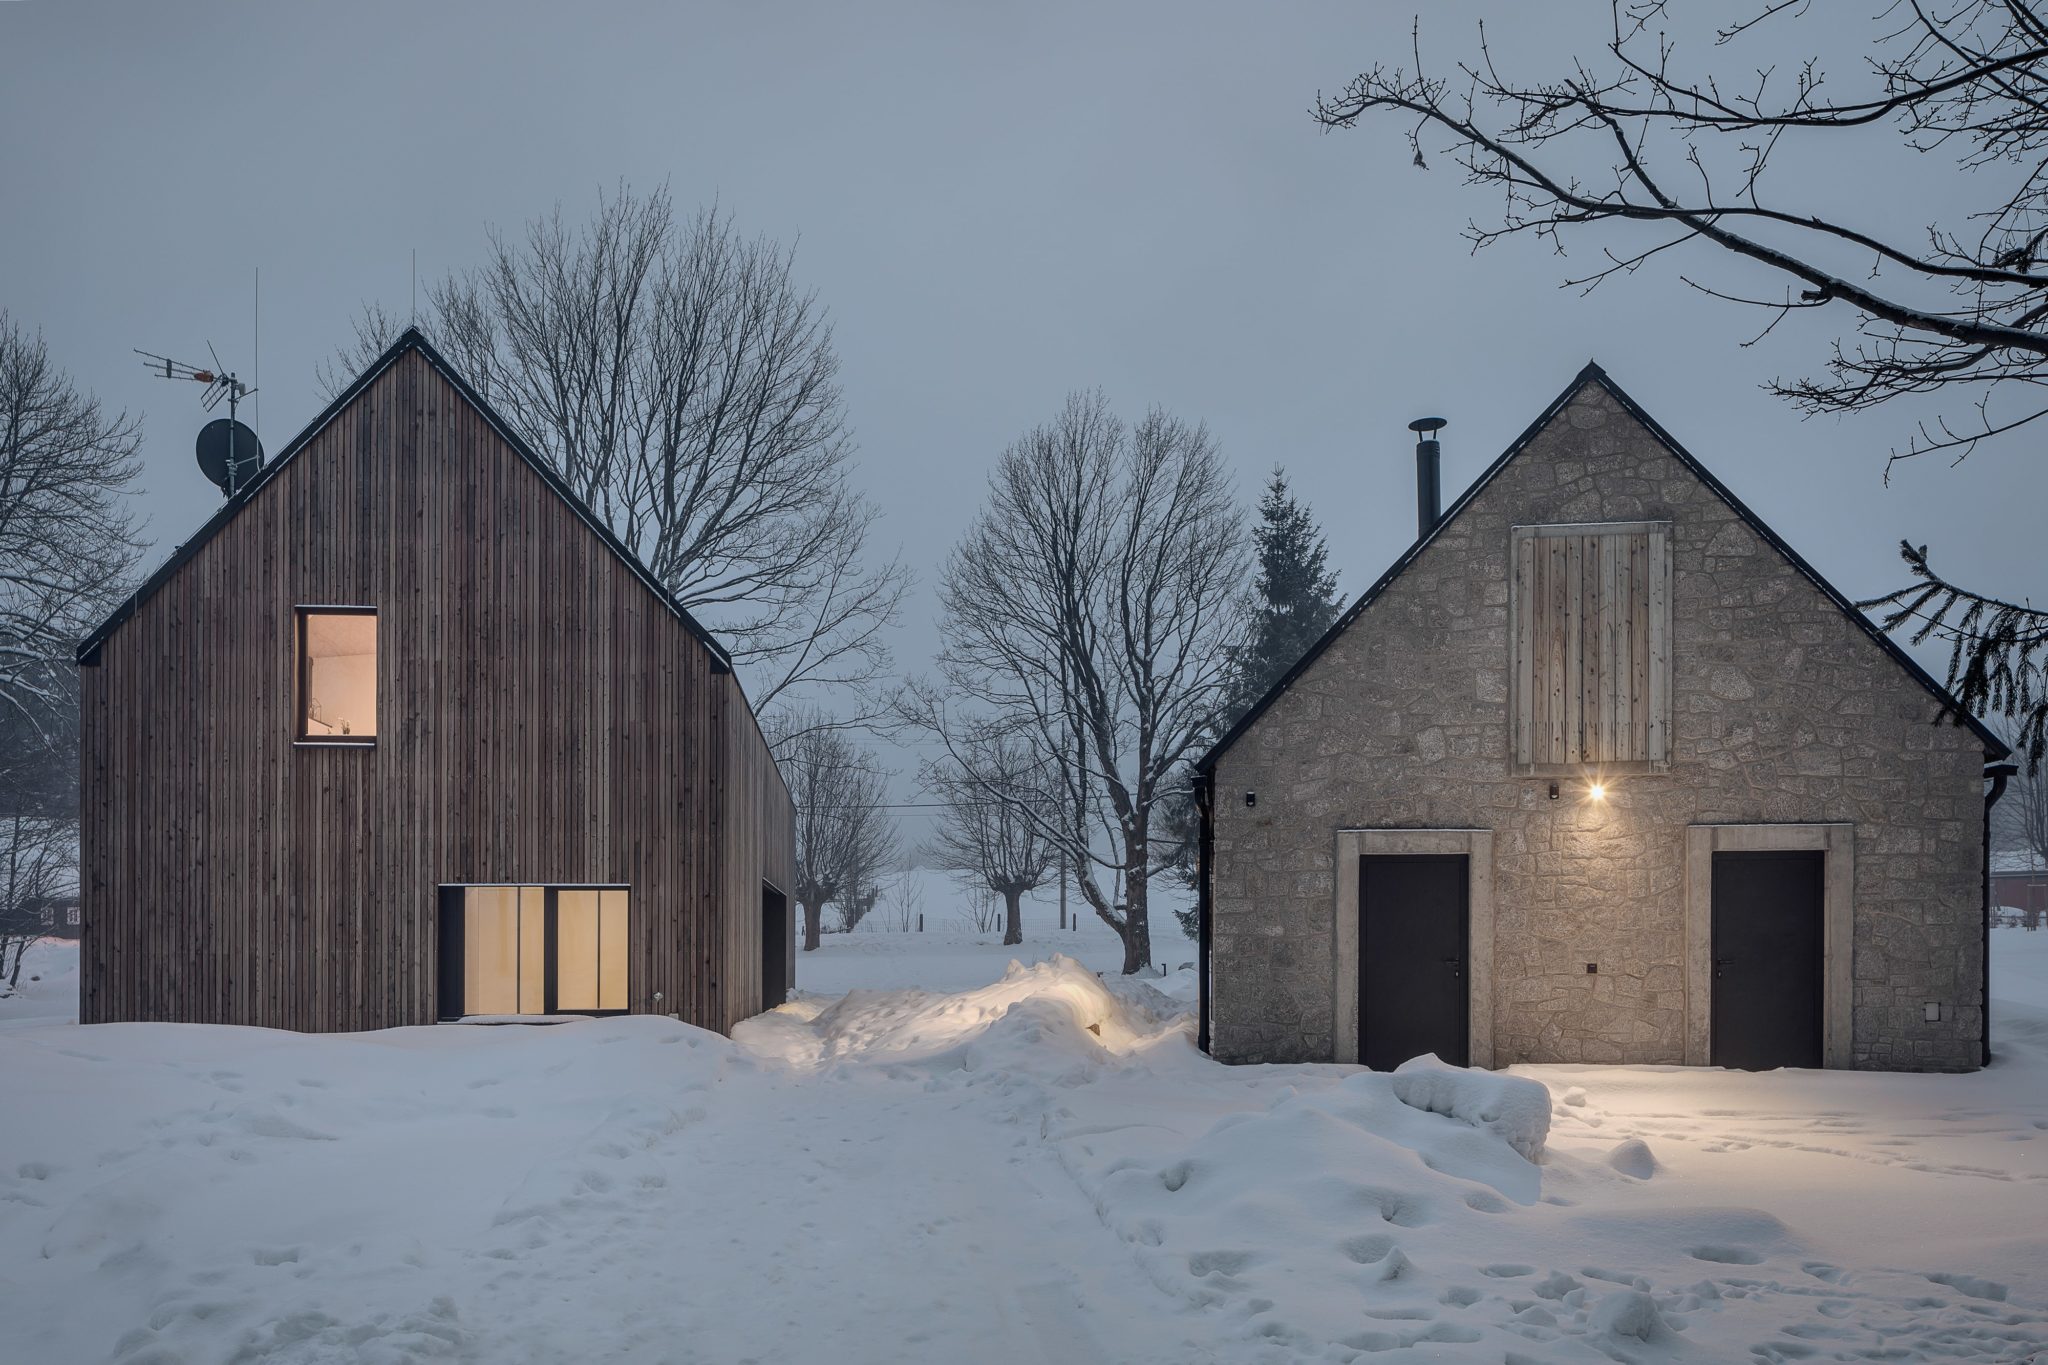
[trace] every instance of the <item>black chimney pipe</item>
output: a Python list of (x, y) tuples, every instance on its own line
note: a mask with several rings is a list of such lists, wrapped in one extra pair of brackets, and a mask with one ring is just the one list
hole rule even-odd
[(1441, 444), (1434, 434), (1448, 424), (1442, 417), (1424, 417), (1411, 422), (1408, 427), (1418, 434), (1416, 450), (1418, 527), (1418, 541), (1425, 538), (1433, 531), (1441, 516), (1440, 479)]

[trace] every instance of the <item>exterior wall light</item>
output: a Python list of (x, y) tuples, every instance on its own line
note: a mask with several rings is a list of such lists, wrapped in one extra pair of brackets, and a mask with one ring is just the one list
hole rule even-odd
[(1598, 782), (1593, 782), (1589, 788), (1589, 796), (1594, 801), (1604, 801), (1606, 793), (1605, 784)]
[(1548, 784), (1548, 799), (1555, 801), (1560, 798), (1559, 785), (1555, 780)]

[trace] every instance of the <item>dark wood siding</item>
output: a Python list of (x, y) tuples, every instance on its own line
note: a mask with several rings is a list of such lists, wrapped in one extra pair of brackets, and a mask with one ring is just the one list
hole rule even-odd
[[(759, 881), (791, 857), (786, 833), (760, 812), (788, 799), (737, 686), (716, 658), (417, 349), (403, 352), (110, 636), (83, 672), (83, 1020), (155, 1019), (341, 1031), (434, 1021), (437, 887), (457, 882), (626, 883), (633, 889), (630, 1008), (728, 1030), (760, 988), (733, 965), (758, 960)], [(294, 607), (307, 603), (376, 607), (378, 739), (373, 747), (296, 746)]]
[[(794, 811), (790, 796), (776, 769), (758, 725), (735, 680), (728, 674), (723, 680), (728, 700), (724, 709), (726, 760), (718, 767), (728, 788), (719, 808), (730, 813), (721, 835), (726, 914), (721, 977), (732, 985), (725, 998), (724, 1028), (762, 1011), (761, 886), (765, 882), (789, 897), (794, 885)], [(785, 915), (783, 963), (795, 963), (794, 920)]]

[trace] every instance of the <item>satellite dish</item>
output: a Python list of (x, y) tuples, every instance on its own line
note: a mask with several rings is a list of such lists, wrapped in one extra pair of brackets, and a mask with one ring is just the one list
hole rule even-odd
[(259, 439), (249, 427), (234, 419), (215, 419), (200, 430), (196, 442), (196, 455), (198, 464), (206, 478), (228, 494), (243, 488), (261, 466), (263, 454)]

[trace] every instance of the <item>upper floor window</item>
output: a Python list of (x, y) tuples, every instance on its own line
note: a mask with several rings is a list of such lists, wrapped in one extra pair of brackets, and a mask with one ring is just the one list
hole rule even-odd
[(1669, 761), (1671, 705), (1671, 611), (1669, 522), (1632, 522), (1513, 527), (1512, 582), (1510, 602), (1512, 742), (1516, 768), (1526, 773), (1659, 767)]
[(372, 743), (377, 732), (376, 701), (377, 616), (373, 607), (302, 607), (298, 611), (299, 736), (304, 741), (340, 743)]

